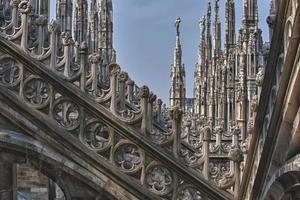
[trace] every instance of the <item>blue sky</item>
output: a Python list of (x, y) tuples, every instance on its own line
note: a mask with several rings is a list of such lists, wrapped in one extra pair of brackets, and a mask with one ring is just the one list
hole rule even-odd
[[(177, 16), (181, 17), (182, 21), (181, 26), (181, 41), (183, 52), (183, 62), (186, 67), (186, 79), (187, 97), (192, 97), (193, 83), (193, 74), (197, 56), (197, 51), (199, 40), (199, 31), (198, 22), (200, 17), (206, 13), (207, 5), (208, 0), (113, 0), (114, 12), (114, 47), (117, 52), (117, 62), (121, 65), (122, 69), (128, 72), (130, 77), (140, 86), (145, 84), (166, 103), (168, 103), (168, 98), (170, 81), (169, 74), (173, 58), (173, 51), (175, 43), (175, 31), (174, 22)], [(268, 14), (269, 0), (258, 0), (259, 5), (260, 27), (263, 31), (263, 39), (268, 42), (268, 32), (265, 20)], [(239, 29), (241, 21), (242, 9), (242, 4), (243, 0), (236, 0), (236, 14), (237, 30)], [(220, 18), (224, 26), (225, 19), (224, 18), (225, 0), (220, 0)], [(53, 13), (55, 11), (54, 6), (51, 5)], [(224, 36), (224, 28), (222, 28), (222, 33)]]

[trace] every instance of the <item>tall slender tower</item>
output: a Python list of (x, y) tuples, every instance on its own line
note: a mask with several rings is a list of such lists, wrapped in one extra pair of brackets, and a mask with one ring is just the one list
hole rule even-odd
[(256, 75), (259, 67), (263, 66), (263, 57), (262, 50), (263, 46), (262, 41), (262, 32), (258, 27), (258, 13), (257, 0), (244, 0), (243, 9), (243, 16), (242, 27), (240, 30), (238, 45), (238, 53), (239, 61), (238, 65), (237, 72), (239, 79), (237, 80), (240, 86), (237, 95), (237, 121), (241, 128), (242, 132), (242, 139), (246, 139), (247, 124), (250, 117), (251, 117), (250, 106), (257, 93), (257, 88), (255, 80)]
[(113, 57), (114, 52), (113, 45), (113, 9), (112, 0), (101, 0), (100, 4), (99, 23), (99, 27), (98, 32), (99, 42), (98, 46), (101, 57), (102, 64), (101, 68), (102, 72), (102, 82), (106, 83), (108, 80), (108, 66), (111, 62)]
[(71, 0), (57, 0), (56, 9), (56, 16), (57, 20), (59, 23), (61, 27), (61, 32), (67, 32), (72, 33), (72, 21), (73, 5), (73, 1)]
[(177, 18), (175, 22), (176, 32), (176, 45), (174, 51), (174, 59), (173, 63), (171, 67), (171, 71), (170, 75), (171, 81), (171, 87), (169, 92), (170, 100), (170, 107), (177, 106), (178, 106), (183, 110), (185, 110), (186, 91), (185, 86), (185, 69), (183, 64), (182, 63), (182, 51), (180, 41), (180, 25), (181, 19)]
[(225, 10), (225, 16), (226, 20), (225, 29), (225, 46), (224, 44), (225, 52), (225, 60), (226, 68), (224, 84), (226, 87), (226, 99), (227, 97), (226, 104), (224, 109), (225, 117), (225, 130), (229, 131), (231, 126), (235, 120), (235, 72), (236, 60), (235, 46), (236, 42), (235, 29), (235, 5), (234, 0), (228, 0), (226, 1)]
[(194, 111), (196, 114), (200, 114), (202, 116), (206, 116), (207, 114), (207, 105), (206, 96), (207, 92), (206, 84), (207, 86), (206, 79), (207, 74), (206, 65), (206, 39), (205, 35), (206, 27), (206, 20), (205, 16), (201, 17), (201, 18), (199, 22), (200, 34), (200, 38), (198, 50), (198, 55), (197, 62), (195, 66), (194, 79)]
[(87, 0), (76, 0), (74, 16), (75, 20), (74, 21), (74, 31), (73, 33), (75, 41), (79, 42), (79, 44), (82, 42), (87, 40), (88, 21), (88, 7)]
[(224, 91), (222, 87), (223, 85), (223, 68), (222, 70), (223, 64), (220, 62), (222, 61), (221, 52), (221, 25), (219, 15), (219, 0), (215, 0), (214, 15), (215, 13), (214, 22), (214, 28), (213, 49), (213, 55), (212, 59), (213, 73), (213, 89), (212, 87), (213, 95), (213, 106), (214, 106), (213, 110), (215, 117), (214, 115), (215, 122), (214, 120), (213, 124), (219, 125), (223, 124), (224, 116)]
[(99, 11), (97, 3), (97, 0), (91, 0), (90, 6), (89, 17), (88, 15), (89, 20), (88, 25), (88, 40), (90, 49), (90, 53), (98, 51), (99, 38), (98, 33), (99, 35), (98, 29), (99, 31)]
[(212, 44), (211, 25), (211, 3), (209, 0), (208, 5), (207, 12), (207, 16), (206, 39), (206, 59), (207, 79), (207, 93), (208, 101), (207, 99), (208, 105), (208, 115), (207, 115), (209, 122), (210, 120), (213, 124), (215, 120), (214, 95), (214, 74), (213, 76), (214, 71), (212, 61), (212, 50), (213, 52)]

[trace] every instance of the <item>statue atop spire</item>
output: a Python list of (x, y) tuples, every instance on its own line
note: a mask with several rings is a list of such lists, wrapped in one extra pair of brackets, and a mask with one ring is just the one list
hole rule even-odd
[(180, 25), (181, 21), (180, 17), (177, 17), (177, 18), (175, 22), (176, 31), (176, 35), (179, 36), (180, 32), (179, 28), (180, 30)]
[(176, 36), (176, 43), (174, 51), (174, 58), (173, 63), (171, 67), (171, 72), (170, 76), (171, 78), (170, 99), (170, 105), (171, 107), (175, 106), (179, 106), (183, 111), (185, 108), (185, 97), (186, 99), (185, 92), (185, 71), (184, 66), (182, 63), (182, 52), (180, 42), (180, 26), (181, 20), (179, 17), (175, 20)]

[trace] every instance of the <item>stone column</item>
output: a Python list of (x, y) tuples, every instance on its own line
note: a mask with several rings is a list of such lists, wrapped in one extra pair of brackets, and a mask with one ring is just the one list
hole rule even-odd
[(80, 67), (82, 72), (81, 76), (80, 85), (80, 89), (83, 91), (85, 91), (86, 81), (86, 69), (85, 69), (87, 62), (87, 57), (88, 47), (86, 42), (82, 42), (80, 46)]
[(149, 129), (148, 124), (149, 126), (148, 121), (149, 120), (148, 117), (149, 117), (148, 112), (148, 104), (150, 92), (148, 87), (144, 85), (144, 86), (141, 87), (139, 93), (141, 100), (141, 106), (143, 114), (142, 119), (141, 129), (143, 134), (147, 134), (147, 132)]
[(160, 124), (162, 120), (162, 103), (163, 103), (161, 99), (158, 99), (157, 102), (158, 109), (157, 110), (157, 120)]
[(182, 110), (178, 109), (180, 108), (176, 106), (171, 109), (170, 116), (172, 120), (172, 131), (174, 135), (173, 148), (173, 153), (176, 158), (180, 157), (179, 156), (181, 137), (181, 132), (182, 114)]
[(126, 107), (126, 86), (125, 84), (128, 79), (128, 74), (126, 72), (122, 71), (118, 76), (119, 86), (119, 97), (120, 103), (119, 101), (120, 106), (119, 104), (119, 109), (120, 111), (124, 111)]
[(92, 82), (92, 94), (93, 96), (97, 96), (98, 82), (99, 81), (98, 78), (99, 73), (98, 70), (98, 65), (100, 61), (100, 56), (96, 53), (92, 53), (88, 58), (91, 64), (91, 68)]
[(134, 102), (133, 101), (133, 95), (134, 85), (134, 81), (133, 81), (130, 79), (129, 78), (126, 82), (127, 88), (127, 101), (130, 103)]
[(152, 130), (153, 122), (153, 104), (157, 97), (158, 96), (154, 95), (151, 91), (149, 98), (148, 107), (148, 124), (149, 132), (153, 131)]
[(240, 164), (243, 159), (243, 155), (242, 152), (239, 147), (233, 147), (229, 152), (229, 159), (233, 162), (234, 170), (234, 199), (238, 199), (239, 192), (240, 188)]
[(234, 199), (237, 199), (239, 194), (240, 186), (240, 178), (241, 174), (240, 169), (240, 163), (242, 162), (243, 158), (243, 154), (239, 146), (239, 139), (238, 139), (241, 132), (240, 128), (237, 126), (235, 126), (233, 132), (232, 147), (228, 154), (232, 164), (234, 172)]
[(208, 179), (209, 169), (209, 160), (208, 156), (209, 152), (209, 143), (211, 139), (211, 128), (208, 126), (207, 126), (202, 129), (203, 131), (203, 154), (204, 158), (203, 169), (203, 176), (207, 179)]

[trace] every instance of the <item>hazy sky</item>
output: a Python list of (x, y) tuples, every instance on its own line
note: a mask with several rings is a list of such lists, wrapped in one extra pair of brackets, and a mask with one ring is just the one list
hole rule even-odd
[[(173, 51), (175, 43), (175, 31), (174, 22), (177, 16), (181, 17), (181, 42), (183, 53), (183, 62), (186, 68), (186, 79), (187, 97), (192, 97), (193, 89), (193, 76), (197, 55), (197, 50), (199, 42), (199, 28), (198, 23), (200, 16), (205, 15), (207, 7), (207, 0), (113, 0), (114, 14), (114, 47), (117, 52), (117, 61), (123, 69), (128, 72), (130, 77), (140, 86), (145, 84), (166, 103), (168, 103), (170, 80), (169, 76), (170, 70), (170, 66), (173, 60)], [(268, 42), (268, 32), (265, 20), (268, 14), (269, 0), (258, 0), (260, 20), (260, 27), (263, 31), (263, 39)], [(236, 14), (237, 30), (239, 29), (241, 21), (242, 9), (242, 4), (243, 0), (236, 0)], [(225, 21), (224, 16), (225, 4), (225, 0), (220, 0), (220, 17), (223, 26)], [(54, 6), (51, 5), (53, 13), (55, 11)], [(224, 35), (224, 27), (222, 27), (222, 35)]]

